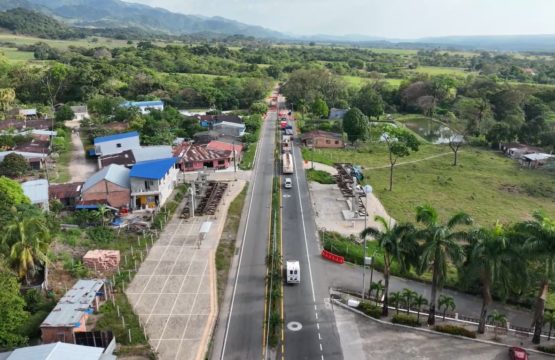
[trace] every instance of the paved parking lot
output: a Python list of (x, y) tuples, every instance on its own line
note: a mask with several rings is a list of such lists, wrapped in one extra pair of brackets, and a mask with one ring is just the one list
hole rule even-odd
[[(407, 359), (430, 360), (446, 359), (453, 360), (508, 360), (508, 348), (501, 346), (493, 345), (439, 335), (431, 334), (419, 331), (412, 331), (378, 323), (335, 305), (334, 310), (344, 356), (345, 359), (392, 360), (403, 360)], [(549, 359), (555, 359), (552, 357), (535, 353), (528, 356), (532, 360)]]

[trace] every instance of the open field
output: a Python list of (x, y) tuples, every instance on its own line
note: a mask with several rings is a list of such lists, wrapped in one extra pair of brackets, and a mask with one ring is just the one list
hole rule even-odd
[[(363, 86), (367, 83), (375, 80), (373, 79), (361, 77), (346, 75), (340, 77), (350, 86), (359, 88)], [(383, 78), (385, 79), (380, 79), (380, 81), (384, 81), (391, 85), (395, 87), (399, 87), (403, 79), (389, 78)]]
[(14, 48), (4, 47), (0, 47), (0, 52), (6, 57), (8, 61), (13, 62), (19, 62), (33, 60), (34, 56), (33, 52), (21, 51), (18, 50)]
[[(330, 164), (337, 162), (351, 162), (365, 167), (365, 180), (374, 187), (374, 191), (391, 216), (400, 221), (414, 221), (415, 207), (424, 203), (429, 203), (436, 207), (443, 219), (460, 210), (468, 212), (481, 225), (490, 225), (496, 221), (511, 222), (527, 219), (534, 210), (543, 209), (551, 214), (555, 213), (555, 180), (552, 175), (540, 170), (522, 170), (516, 162), (493, 151), (475, 148), (464, 148), (459, 155), (459, 166), (452, 167), (452, 155), (448, 154), (423, 161), (395, 167), (393, 192), (387, 191), (389, 176), (389, 168), (369, 170), (369, 167), (388, 166), (387, 153), (383, 145), (371, 145), (366, 153), (344, 150), (319, 150), (313, 153), (315, 161)], [(439, 153), (449, 153), (448, 147), (437, 145), (422, 145), (420, 152), (400, 160), (399, 163), (416, 160)], [(311, 153), (304, 150), (305, 159), (311, 159)]]
[(430, 75), (444, 75), (463, 76), (465, 77), (473, 73), (464, 70), (466, 69), (451, 67), (447, 67), (425, 66), (420, 66), (413, 71), (415, 72), (422, 73)]
[(5, 33), (0, 33), (0, 42), (10, 42), (19, 45), (31, 45), (39, 42), (43, 42), (55, 48), (64, 49), (72, 45), (75, 46), (91, 48), (104, 46), (110, 48), (126, 46), (129, 46), (125, 40), (119, 40), (97, 37), (98, 41), (94, 42), (93, 43), (92, 38), (72, 40), (61, 40), (45, 39), (29, 36), (17, 35), (3, 32)]

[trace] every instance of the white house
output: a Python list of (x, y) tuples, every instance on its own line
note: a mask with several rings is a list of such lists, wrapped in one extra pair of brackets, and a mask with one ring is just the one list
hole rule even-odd
[(111, 135), (100, 137), (94, 139), (94, 154), (91, 155), (101, 156), (120, 153), (124, 151), (129, 150), (140, 147), (140, 142), (139, 133), (135, 131), (130, 132)]
[(88, 111), (88, 109), (86, 105), (82, 106), (71, 106), (71, 110), (73, 111), (74, 115), (73, 121), (74, 120), (82, 121), (80, 120), (82, 120), (90, 117)]
[(133, 107), (138, 108), (140, 112), (144, 115), (150, 113), (150, 110), (155, 109), (153, 110), (158, 110), (163, 111), (164, 109), (164, 105), (163, 101), (159, 100), (155, 101), (140, 101), (134, 102), (130, 101), (124, 102), (121, 106), (126, 108), (130, 108)]
[(147, 161), (136, 163), (131, 170), (130, 174), (131, 190), (131, 207), (134, 209), (154, 209), (163, 206), (175, 187), (177, 182), (177, 176), (179, 171), (176, 165), (177, 158), (172, 157), (164, 159)]
[(41, 179), (37, 180), (33, 180), (22, 183), (21, 186), (25, 195), (30, 199), (31, 203), (38, 206), (45, 211), (49, 211), (49, 185), (47, 179)]

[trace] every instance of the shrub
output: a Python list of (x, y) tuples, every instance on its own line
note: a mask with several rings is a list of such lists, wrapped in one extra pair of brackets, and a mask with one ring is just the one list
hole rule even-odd
[(361, 302), (359, 305), (358, 309), (360, 310), (367, 315), (374, 318), (379, 319), (382, 317), (382, 309), (369, 302)]
[(87, 229), (87, 234), (90, 239), (95, 243), (100, 244), (104, 244), (113, 242), (115, 239), (115, 234), (111, 229), (100, 227), (93, 227), (95, 228), (91, 228)]
[(392, 319), (392, 323), (396, 324), (400, 324), (410, 326), (417, 327), (421, 325), (416, 316), (412, 315), (402, 314), (395, 314)]
[(317, 182), (321, 184), (335, 184), (335, 181), (333, 177), (328, 173), (324, 171), (311, 169), (307, 169), (307, 177), (309, 181), (312, 181)]
[(548, 346), (542, 345), (537, 347), (537, 351), (538, 349), (539, 351), (551, 354), (555, 354), (555, 346)]
[(472, 338), (476, 338), (476, 332), (467, 329), (463, 327), (452, 325), (447, 324), (444, 324), (440, 325), (435, 325), (434, 330), (439, 332), (446, 333), (454, 335), (458, 335), (467, 337)]

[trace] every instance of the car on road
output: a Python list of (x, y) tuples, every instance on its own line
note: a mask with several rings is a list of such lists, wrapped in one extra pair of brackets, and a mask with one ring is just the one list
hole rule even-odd
[(291, 260), (286, 262), (286, 279), (288, 284), (296, 283), (300, 283), (300, 268), (299, 261), (295, 260)]
[(292, 187), (292, 179), (290, 178), (285, 178), (284, 183), (284, 188), (289, 189), (293, 188)]
[(526, 351), (522, 348), (518, 347), (512, 347), (510, 348), (509, 349), (509, 358), (512, 360), (528, 360), (528, 355)]

